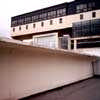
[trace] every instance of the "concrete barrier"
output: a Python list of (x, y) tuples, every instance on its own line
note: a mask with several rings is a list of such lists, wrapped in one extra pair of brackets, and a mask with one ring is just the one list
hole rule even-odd
[(0, 100), (16, 100), (20, 98), (26, 97), (30, 95), (46, 91), (52, 89), (62, 86), (81, 80), (88, 78), (93, 76), (93, 72), (92, 65), (91, 63), (94, 58), (86, 55), (80, 55), (80, 54), (62, 50), (57, 50), (45, 48), (35, 47), (21, 44), (6, 40), (1, 40), (0, 43)]

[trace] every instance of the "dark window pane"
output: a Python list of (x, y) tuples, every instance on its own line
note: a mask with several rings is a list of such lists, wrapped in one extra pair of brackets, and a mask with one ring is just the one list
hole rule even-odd
[(21, 30), (21, 26), (20, 25), (19, 30)]
[(13, 32), (15, 32), (15, 28), (13, 28)]
[(52, 25), (53, 24), (53, 20), (50, 20), (50, 25)]
[(26, 25), (26, 29), (28, 29), (28, 25)]
[(81, 21), (83, 18), (83, 14), (81, 14), (80, 17)]
[(33, 28), (37, 27), (36, 26), (36, 24), (33, 24)]
[(41, 24), (42, 28), (44, 26), (44, 22), (42, 22)]
[(62, 18), (60, 18), (59, 21), (59, 23), (62, 23)]
[(92, 12), (92, 16), (93, 18), (96, 17), (96, 12)]
[(79, 22), (73, 24), (73, 37), (79, 37), (86, 36), (90, 36), (99, 35), (100, 31), (100, 19), (94, 19), (96, 20), (92, 20), (82, 21), (80, 25), (79, 26)]

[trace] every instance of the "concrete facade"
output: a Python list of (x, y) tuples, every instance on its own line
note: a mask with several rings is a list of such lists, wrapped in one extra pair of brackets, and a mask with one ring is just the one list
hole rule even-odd
[[(12, 36), (17, 36), (29, 34), (33, 34), (34, 36), (34, 33), (38, 33), (43, 32), (57, 30), (67, 28), (72, 27), (72, 23), (83, 21), (89, 20), (98, 19), (100, 18), (100, 10), (92, 10), (94, 11), (90, 11), (78, 14), (70, 15), (62, 17), (60, 17), (52, 19), (53, 20), (53, 24), (51, 26), (50, 24), (50, 20), (41, 21), (33, 23), (27, 24), (28, 25), (28, 29), (26, 31), (26, 25), (21, 25), (21, 26), (21, 30), (19, 30), (19, 28), (20, 26), (18, 26), (14, 27), (15, 28), (15, 32), (13, 32), (13, 28), (12, 26), (11, 31), (11, 36), (14, 37)], [(96, 12), (96, 16), (94, 19), (92, 16), (92, 12)], [(83, 14), (84, 15), (84, 19), (82, 20), (80, 20), (80, 15)], [(59, 19), (62, 18), (62, 23), (59, 23)], [(42, 28), (41, 23), (42, 22), (44, 22), (44, 26)], [(36, 24), (36, 27), (34, 28), (33, 29), (33, 24)]]
[(0, 100), (16, 100), (20, 98), (27, 97), (27, 96), (42, 92), (52, 89), (62, 86), (67, 85), (74, 82), (81, 80), (86, 79), (93, 76), (93, 71), (91, 62), (95, 59), (94, 58), (84, 55), (79, 55), (81, 54), (66, 51), (62, 50), (57, 50), (42, 48), (38, 47), (34, 47), (26, 45), (18, 44), (11, 42), (4, 41), (0, 41), (0, 90), (1, 88), (0, 95)]

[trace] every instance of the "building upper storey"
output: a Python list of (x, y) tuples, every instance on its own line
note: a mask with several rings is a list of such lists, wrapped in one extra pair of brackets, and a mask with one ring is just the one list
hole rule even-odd
[(65, 3), (50, 7), (39, 10), (24, 14), (16, 16), (11, 18), (11, 27), (14, 27), (27, 24), (37, 22), (51, 19), (65, 16), (70, 15), (76, 14), (84, 12), (93, 11), (91, 10), (96, 10), (100, 9), (100, 1), (98, 0), (77, 0), (69, 3)]

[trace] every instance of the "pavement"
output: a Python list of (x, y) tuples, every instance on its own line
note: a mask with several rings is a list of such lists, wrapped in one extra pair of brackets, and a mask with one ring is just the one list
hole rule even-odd
[(38, 94), (25, 98), (19, 100), (100, 100), (100, 77), (95, 77), (79, 82), (69, 85), (58, 88), (53, 90)]

